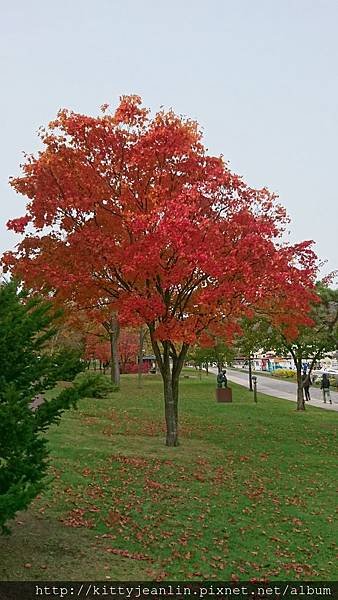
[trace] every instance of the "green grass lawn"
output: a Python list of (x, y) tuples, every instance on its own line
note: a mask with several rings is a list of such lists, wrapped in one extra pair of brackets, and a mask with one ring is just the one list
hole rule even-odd
[(245, 580), (265, 577), (271, 580), (332, 580), (336, 578), (334, 563), (335, 532), (333, 527), (335, 468), (334, 458), (336, 414), (309, 406), (305, 413), (296, 413), (294, 403), (260, 395), (258, 405), (254, 404), (252, 394), (240, 386), (232, 384), (234, 400), (233, 404), (216, 404), (214, 396), (215, 377), (182, 379), (180, 407), (180, 447), (166, 449), (164, 442), (162, 387), (158, 376), (144, 376), (141, 390), (137, 389), (137, 377), (131, 375), (122, 377), (121, 391), (104, 400), (82, 400), (78, 408), (65, 415), (59, 427), (53, 427), (48, 434), (51, 449), (50, 486), (26, 513), (21, 513), (12, 525), (12, 536), (1, 538), (0, 580), (139, 580), (164, 579)]

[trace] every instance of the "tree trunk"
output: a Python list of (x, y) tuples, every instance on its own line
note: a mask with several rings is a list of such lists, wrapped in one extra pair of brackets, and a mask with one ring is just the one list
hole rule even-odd
[(302, 361), (303, 357), (302, 352), (299, 346), (294, 350), (291, 346), (289, 350), (291, 354), (296, 368), (297, 378), (297, 411), (305, 411), (304, 393), (303, 389), (302, 372)]
[(302, 364), (297, 362), (296, 366), (297, 370), (297, 411), (304, 411), (305, 409), (304, 394), (303, 390), (302, 371)]
[(179, 354), (175, 352), (173, 356), (173, 367), (171, 377), (174, 405), (174, 411), (176, 427), (176, 446), (179, 444), (178, 439), (178, 409), (179, 387), (179, 379), (186, 357), (188, 350), (188, 345), (184, 343)]
[(119, 328), (119, 324), (116, 316), (114, 315), (111, 319), (109, 335), (110, 339), (111, 359), (111, 380), (115, 385), (120, 386), (120, 378), (119, 355), (118, 348)]
[(250, 353), (248, 358), (249, 376), (249, 390), (252, 391), (253, 391), (252, 373), (252, 366), (251, 355)]
[(140, 327), (139, 334), (139, 340), (138, 361), (138, 388), (142, 387), (141, 386), (141, 381), (143, 369), (143, 345), (145, 334), (145, 332), (142, 327)]
[(206, 366), (206, 374), (208, 377), (209, 373), (209, 364), (207, 361)]
[(165, 366), (165, 371), (163, 376), (164, 396), (165, 409), (166, 431), (166, 446), (171, 447), (178, 446), (178, 431), (177, 427), (178, 421), (178, 414), (177, 401), (175, 402), (174, 392), (172, 379), (170, 371), (170, 365)]
[(179, 383), (179, 374), (176, 376), (173, 372), (172, 377), (173, 396), (174, 400), (174, 409), (176, 424), (176, 428), (178, 432), (178, 403)]
[[(162, 340), (161, 344), (163, 348), (163, 356), (161, 353), (159, 343), (155, 337), (155, 323), (148, 324), (152, 346), (163, 381), (166, 429), (166, 446), (174, 447), (179, 445), (178, 436), (178, 408), (179, 386), (179, 377), (190, 345), (184, 343), (179, 353), (171, 342)], [(173, 363), (171, 370), (170, 359), (170, 351)]]

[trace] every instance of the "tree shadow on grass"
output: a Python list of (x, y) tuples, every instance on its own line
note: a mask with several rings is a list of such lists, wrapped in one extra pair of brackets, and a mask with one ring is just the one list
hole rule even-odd
[(71, 528), (63, 526), (58, 520), (34, 513), (34, 509), (30, 509), (26, 512), (19, 514), (16, 520), (11, 523), (12, 535), (0, 537), (1, 549), (0, 572), (0, 581), (26, 581), (37, 580), (48, 581), (123, 580), (144, 580), (145, 561), (135, 560), (106, 552), (107, 543), (102, 540), (96, 539), (94, 531), (82, 528)]

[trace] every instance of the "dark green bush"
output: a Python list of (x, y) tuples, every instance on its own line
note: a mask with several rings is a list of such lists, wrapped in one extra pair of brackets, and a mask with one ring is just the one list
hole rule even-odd
[(86, 364), (85, 361), (81, 360), (81, 353), (82, 352), (70, 349), (65, 349), (58, 353), (53, 355), (55, 368), (57, 369), (58, 373), (58, 379), (64, 381), (73, 381), (76, 375), (85, 369)]
[(113, 392), (118, 391), (118, 387), (111, 382), (108, 377), (102, 374), (87, 371), (78, 374), (74, 380), (74, 384), (75, 388), (81, 392), (81, 396), (100, 398), (106, 397), (108, 395)]

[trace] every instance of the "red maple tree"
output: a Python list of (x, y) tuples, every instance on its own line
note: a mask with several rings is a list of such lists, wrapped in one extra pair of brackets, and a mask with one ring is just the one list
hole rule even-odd
[(139, 350), (139, 335), (134, 331), (123, 329), (119, 337), (119, 357), (120, 361), (121, 373), (126, 373), (128, 370), (130, 373), (130, 366), (134, 367), (134, 372), (137, 372), (137, 361)]
[[(81, 333), (83, 337), (84, 352), (83, 356), (88, 361), (97, 360), (104, 365), (104, 369), (113, 362), (114, 358), (112, 354), (111, 341), (109, 333), (109, 326), (106, 311), (101, 311), (97, 309), (89, 311), (77, 311), (75, 305), (71, 307), (67, 306), (67, 318), (65, 322), (68, 330), (68, 335), (72, 335)], [(137, 372), (137, 359), (139, 352), (139, 333), (135, 330), (125, 328), (119, 331), (118, 342), (118, 348), (117, 359), (119, 363), (119, 369), (123, 373), (127, 372), (128, 367), (133, 366), (133, 372)]]
[(45, 292), (54, 291), (59, 301), (70, 300), (77, 306), (97, 306), (118, 318), (120, 325), (147, 325), (163, 382), (167, 431), (166, 444), (172, 446), (178, 444), (178, 399), (179, 377), (189, 345), (195, 343), (208, 344), (214, 336), (227, 340), (237, 330), (239, 317), (253, 315), (257, 308), (270, 312), (272, 320), (289, 322), (291, 335), (297, 328), (297, 322), (290, 322), (287, 308), (297, 309), (298, 321), (304, 323), (315, 270), (315, 256), (308, 242), (292, 246), (281, 243), (281, 237), (287, 220), (284, 210), (267, 189), (253, 190), (237, 175), (232, 173), (222, 157), (209, 156), (204, 148), (197, 124), (173, 113), (160, 111), (153, 118), (137, 96), (123, 96), (115, 113), (107, 114), (105, 105), (101, 117), (91, 117), (63, 110), (41, 135), (44, 147), (38, 156), (27, 159), (22, 176), (11, 180), (12, 187), (29, 198), (26, 215), (9, 223), (10, 228), (22, 232), (28, 224), (29, 230), (15, 253), (7, 253), (2, 260), (31, 286)]
[(105, 365), (110, 362), (110, 346), (109, 341), (102, 336), (94, 333), (88, 333), (85, 337), (84, 358), (88, 361), (94, 360), (98, 360)]

